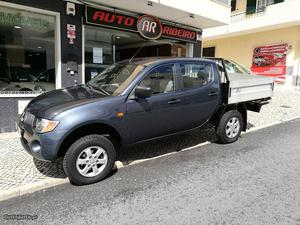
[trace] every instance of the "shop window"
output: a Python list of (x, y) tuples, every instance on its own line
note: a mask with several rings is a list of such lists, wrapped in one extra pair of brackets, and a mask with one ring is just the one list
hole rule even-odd
[(208, 48), (203, 48), (203, 57), (215, 57), (215, 47), (206, 47)]
[(204, 86), (212, 81), (214, 76), (213, 71), (212, 65), (211, 64), (203, 63), (183, 63), (185, 64), (180, 64), (180, 72), (182, 77), (183, 83), (183, 87), (186, 89)]
[(141, 57), (152, 57), (163, 56), (186, 57), (186, 43), (178, 41), (165, 39), (153, 40), (147, 40), (143, 38), (137, 33), (105, 28), (101, 27), (85, 26), (85, 82), (87, 82), (114, 63), (117, 62), (134, 57), (136, 58)]
[(93, 27), (86, 27), (85, 32), (85, 80), (86, 82), (100, 73), (113, 64), (114, 60), (113, 49), (112, 36), (110, 32), (104, 29), (100, 29)]
[(39, 93), (55, 89), (55, 17), (37, 13), (4, 7), (0, 7), (0, 94), (26, 94)]

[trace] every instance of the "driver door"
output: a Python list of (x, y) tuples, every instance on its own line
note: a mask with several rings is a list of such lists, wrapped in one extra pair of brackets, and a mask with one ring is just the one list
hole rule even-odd
[(169, 64), (165, 65), (162, 65), (155, 68), (150, 71), (139, 84), (139, 86), (151, 87), (152, 94), (150, 97), (143, 99), (129, 99), (127, 103), (127, 129), (129, 133), (131, 143), (139, 142), (140, 141), (170, 134), (180, 130), (180, 120), (183, 115), (181, 97), (181, 93), (177, 91), (177, 80), (175, 72), (175, 64)]

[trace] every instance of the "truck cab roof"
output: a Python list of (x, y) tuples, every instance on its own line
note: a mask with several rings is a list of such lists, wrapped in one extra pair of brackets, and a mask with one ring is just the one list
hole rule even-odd
[(123, 64), (135, 64), (147, 66), (155, 64), (159, 64), (168, 62), (172, 62), (191, 61), (202, 61), (212, 62), (211, 60), (203, 58), (184, 57), (144, 57), (146, 58), (141, 57), (140, 58), (136, 58), (123, 60), (118, 62), (118, 63)]

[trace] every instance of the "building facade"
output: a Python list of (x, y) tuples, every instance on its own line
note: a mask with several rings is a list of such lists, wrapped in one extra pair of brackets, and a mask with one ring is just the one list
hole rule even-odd
[(60, 0), (9, 0), (0, 2), (0, 132), (7, 132), (16, 131), (16, 120), (31, 99), (45, 92), (65, 87), (84, 84), (110, 65), (118, 61), (134, 57), (167, 56), (190, 56), (199, 57), (201, 53), (202, 29), (223, 25), (230, 22), (230, 8), (227, 0), (205, 0), (201, 2), (194, 0), (188, 0), (184, 2), (180, 0), (155, 0), (151, 1), (139, 0), (72, 0), (68, 1)]
[(230, 24), (216, 28), (205, 29), (203, 33), (203, 55), (230, 58), (247, 67), (257, 74), (272, 76), (276, 76), (276, 81), (290, 87), (295, 87), (300, 85), (300, 0), (233, 0), (231, 3), (232, 8)]

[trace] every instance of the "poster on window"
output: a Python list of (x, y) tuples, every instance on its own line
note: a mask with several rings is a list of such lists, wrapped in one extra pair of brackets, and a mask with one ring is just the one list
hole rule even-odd
[(93, 63), (99, 64), (103, 64), (103, 48), (99, 48), (95, 47), (93, 49)]
[(261, 46), (254, 48), (253, 53), (252, 65), (251, 69), (254, 74), (266, 76), (272, 76), (276, 77), (276, 82), (282, 82), (282, 84), (285, 80), (286, 70), (287, 44), (279, 44), (277, 45)]

